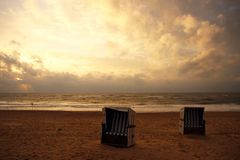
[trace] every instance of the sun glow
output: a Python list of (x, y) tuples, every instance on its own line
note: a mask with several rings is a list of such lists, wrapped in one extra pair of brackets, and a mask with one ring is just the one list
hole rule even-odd
[[(103, 0), (99, 1), (91, 0), (86, 1), (72, 0), (23, 0), (21, 1), (0, 1), (0, 21), (1, 25), (0, 54), (2, 63), (7, 65), (0, 71), (4, 72), (9, 68), (17, 65), (10, 74), (21, 74), (24, 70), (23, 80), (38, 80), (42, 83), (46, 83), (48, 76), (55, 75), (65, 78), (70, 75), (78, 83), (87, 77), (94, 79), (94, 84), (100, 79), (116, 86), (124, 79), (130, 86), (136, 82), (141, 82), (148, 88), (153, 88), (157, 85), (164, 89), (173, 82), (181, 88), (183, 82), (191, 81), (192, 85), (200, 83), (209, 85), (216, 81), (223, 82), (231, 81), (235, 84), (239, 79), (237, 72), (240, 60), (238, 40), (239, 24), (235, 18), (238, 10), (231, 10), (231, 6), (238, 6), (224, 0), (225, 9), (219, 9), (217, 4), (207, 1), (201, 1), (198, 6), (195, 1), (157, 1), (153, 0), (147, 1)], [(205, 11), (200, 13), (196, 6)], [(227, 21), (226, 17), (234, 17)], [(11, 78), (16, 76), (10, 75)]]

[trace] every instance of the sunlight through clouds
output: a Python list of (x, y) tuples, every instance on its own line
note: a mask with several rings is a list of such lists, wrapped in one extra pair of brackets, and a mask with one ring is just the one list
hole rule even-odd
[[(195, 85), (199, 83), (209, 85), (218, 80), (219, 84), (229, 82), (234, 84), (239, 81), (240, 74), (238, 70), (240, 57), (239, 45), (235, 42), (239, 40), (238, 20), (239, 8), (236, 1), (221, 0), (221, 6), (219, 1), (214, 0), (197, 2), (198, 1), (171, 1), (155, 0), (145, 1), (133, 0), (129, 1), (105, 0), (96, 1), (92, 0), (87, 1), (71, 0), (24, 0), (16, 1), (0, 1), (0, 16), (1, 30), (0, 49), (2, 56), (2, 63), (7, 63), (6, 56), (14, 57), (18, 63), (27, 63), (32, 70), (41, 70), (41, 77), (51, 74), (69, 74), (78, 80), (89, 75), (94, 79), (103, 79), (108, 77), (107, 81), (117, 88), (118, 84), (124, 77), (132, 83), (130, 79), (137, 79), (147, 88), (151, 91), (152, 89), (168, 91), (170, 83), (179, 86), (185, 81)], [(18, 81), (26, 80), (25, 76), (16, 76)], [(34, 84), (27, 84), (32, 87), (19, 87), (34, 90)], [(20, 75), (15, 67), (11, 71)], [(183, 90), (190, 87), (185, 86)]]

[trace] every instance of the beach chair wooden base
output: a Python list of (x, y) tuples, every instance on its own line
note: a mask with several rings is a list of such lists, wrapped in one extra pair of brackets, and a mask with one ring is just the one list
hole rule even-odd
[[(201, 135), (205, 135), (205, 125), (202, 127), (197, 128), (187, 127), (182, 127), (181, 124), (179, 130), (181, 134), (194, 134)], [(180, 123), (182, 123), (181, 121)]]
[(128, 145), (128, 138), (127, 136), (111, 135), (103, 134), (102, 137), (101, 143), (104, 144), (105, 144), (118, 147), (131, 147), (129, 146)]

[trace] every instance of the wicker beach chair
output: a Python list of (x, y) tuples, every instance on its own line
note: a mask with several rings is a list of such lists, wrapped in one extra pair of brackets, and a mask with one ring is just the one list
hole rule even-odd
[(181, 134), (196, 134), (205, 135), (205, 125), (204, 112), (204, 108), (202, 107), (185, 107), (180, 110), (180, 111), (179, 130)]
[(129, 147), (135, 144), (135, 117), (136, 113), (130, 108), (110, 108), (104, 107), (106, 108), (103, 108), (104, 117), (102, 125), (102, 130), (101, 143), (122, 147)]

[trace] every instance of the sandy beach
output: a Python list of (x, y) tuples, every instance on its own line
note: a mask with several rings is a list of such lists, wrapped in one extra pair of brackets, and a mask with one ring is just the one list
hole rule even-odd
[(136, 145), (130, 148), (117, 148), (110, 146), (100, 144), (102, 112), (75, 112), (53, 111), (0, 111), (0, 160), (45, 160), (49, 159), (58, 160), (77, 160), (81, 159), (92, 160), (107, 159), (111, 160), (138, 159), (146, 159), (150, 160), (159, 159), (190, 159), (224, 159), (229, 160), (240, 159), (240, 112), (206, 112), (206, 136), (186, 135), (180, 135), (178, 131), (178, 123), (179, 113), (142, 113), (137, 114), (136, 125)]

